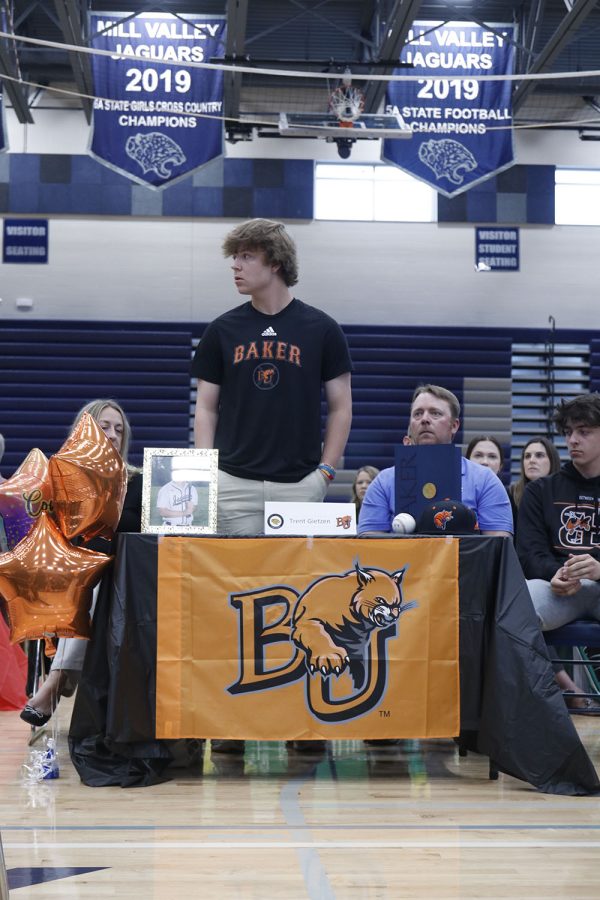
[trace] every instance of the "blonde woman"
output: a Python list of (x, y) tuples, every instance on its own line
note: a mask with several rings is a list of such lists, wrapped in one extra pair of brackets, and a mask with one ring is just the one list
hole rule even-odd
[[(141, 500), (142, 478), (141, 473), (128, 463), (127, 457), (131, 435), (131, 429), (124, 411), (116, 401), (99, 399), (86, 404), (77, 414), (73, 427), (79, 422), (84, 413), (90, 414), (100, 426), (113, 446), (122, 457), (128, 469), (128, 487), (118, 530), (122, 532), (139, 532), (141, 525)], [(31, 725), (39, 727), (47, 722), (56, 708), (61, 696), (71, 696), (76, 688), (82, 668), (88, 641), (75, 638), (61, 638), (47, 678), (22, 711), (20, 717)], [(101, 552), (110, 552), (110, 545), (101, 538), (85, 545)]]

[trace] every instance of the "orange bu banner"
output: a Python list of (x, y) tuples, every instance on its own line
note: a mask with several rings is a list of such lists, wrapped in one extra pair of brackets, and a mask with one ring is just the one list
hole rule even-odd
[(327, 539), (287, 538), (223, 539), (164, 538), (159, 545), (156, 732), (158, 738), (200, 737), (256, 739), (260, 740), (447, 737), (459, 734), (458, 586), (458, 540)]

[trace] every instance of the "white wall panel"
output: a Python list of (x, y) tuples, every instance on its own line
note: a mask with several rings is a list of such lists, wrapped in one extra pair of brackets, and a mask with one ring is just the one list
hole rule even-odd
[[(323, 308), (344, 323), (546, 327), (549, 314), (555, 316), (558, 327), (600, 328), (596, 297), (600, 276), (600, 229), (592, 227), (521, 227), (521, 272), (478, 273), (474, 271), (474, 228), (467, 225), (444, 225), (331, 222), (289, 223), (299, 247), (301, 279), (297, 295)], [(223, 236), (234, 223), (223, 220), (114, 219), (57, 217), (50, 220), (49, 265), (0, 265), (0, 316), (7, 318), (102, 319), (171, 321), (208, 320), (239, 301), (220, 249)], [(82, 113), (64, 103), (58, 110), (35, 110), (36, 125), (23, 127), (7, 109), (8, 140), (12, 153), (85, 153), (89, 131)], [(598, 143), (581, 143), (574, 132), (522, 132), (516, 135), (517, 162), (588, 166), (600, 166)], [(337, 160), (336, 148), (321, 141), (256, 140), (225, 147), (230, 156), (281, 156)], [(378, 158), (379, 142), (359, 142), (351, 159), (361, 161)], [(32, 312), (18, 311), (15, 302), (25, 296), (34, 301)], [(42, 102), (61, 104), (47, 96)]]
[[(343, 323), (546, 327), (549, 314), (554, 316), (558, 327), (600, 328), (596, 297), (600, 278), (600, 230), (592, 227), (521, 228), (521, 272), (475, 273), (473, 227), (379, 223), (295, 222), (288, 225), (299, 247), (300, 275), (297, 295), (323, 308)], [(235, 221), (57, 219), (51, 219), (49, 265), (3, 265), (0, 269), (0, 316), (9, 317), (178, 321), (206, 321), (240, 301), (232, 285), (228, 261), (221, 257), (222, 238)], [(16, 309), (15, 301), (22, 296), (34, 300), (33, 311), (24, 313)]]

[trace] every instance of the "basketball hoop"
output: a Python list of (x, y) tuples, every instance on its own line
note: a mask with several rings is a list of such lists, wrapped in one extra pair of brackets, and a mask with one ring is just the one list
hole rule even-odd
[(329, 100), (329, 109), (338, 119), (340, 127), (352, 128), (355, 122), (363, 112), (365, 100), (363, 92), (358, 88), (352, 86), (350, 69), (346, 69), (341, 85), (336, 88), (331, 94)]

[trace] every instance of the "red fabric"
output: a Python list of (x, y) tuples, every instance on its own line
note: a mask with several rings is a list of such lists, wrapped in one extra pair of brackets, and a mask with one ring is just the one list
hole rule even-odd
[(27, 657), (21, 648), (17, 645), (11, 645), (9, 639), (9, 629), (0, 613), (0, 710), (4, 711), (11, 710), (21, 710), (27, 701), (25, 690), (27, 675)]

